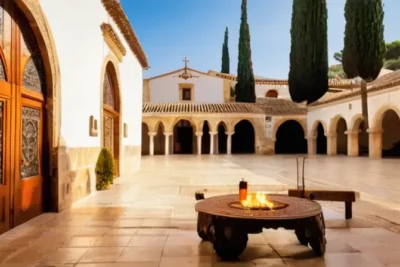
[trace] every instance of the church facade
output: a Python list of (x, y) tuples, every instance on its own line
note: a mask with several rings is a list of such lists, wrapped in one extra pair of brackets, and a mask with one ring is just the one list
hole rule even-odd
[[(144, 80), (143, 96), (142, 155), (197, 154), (234, 154), (238, 153), (273, 154), (277, 151), (284, 153), (296, 152), (303, 153), (307, 152), (306, 134), (307, 130), (306, 115), (306, 106), (294, 103), (289, 98), (287, 83), (280, 80), (256, 79), (256, 91), (259, 98), (255, 104), (245, 103), (236, 103), (232, 97), (237, 77), (233, 75), (218, 73), (214, 71), (204, 72), (189, 68), (185, 59), (185, 67), (181, 69)], [(296, 133), (293, 138), (291, 131)]]
[(108, 147), (114, 155), (116, 166), (116, 176), (133, 173), (139, 168), (141, 139), (140, 132), (142, 100), (143, 72), (148, 66), (146, 56), (119, 2), (114, 0), (91, 1), (15, 0), (1, 0), (0, 6), (0, 193), (0, 234), (46, 211), (59, 211), (69, 207), (95, 190), (95, 164), (101, 148)]

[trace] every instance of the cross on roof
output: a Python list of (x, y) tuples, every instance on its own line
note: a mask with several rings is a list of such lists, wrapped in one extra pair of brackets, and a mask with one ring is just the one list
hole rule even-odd
[(187, 64), (189, 61), (187, 58), (186, 56), (185, 59), (182, 61), (185, 62), (185, 68), (187, 68)]

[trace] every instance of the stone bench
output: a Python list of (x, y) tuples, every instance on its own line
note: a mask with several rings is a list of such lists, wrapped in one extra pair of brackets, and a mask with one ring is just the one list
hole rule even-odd
[(345, 219), (352, 219), (352, 203), (356, 201), (356, 192), (352, 191), (343, 191), (321, 190), (311, 190), (309, 189), (304, 191), (300, 189), (289, 189), (288, 192), (288, 196), (301, 198), (302, 196), (307, 199), (313, 200), (326, 201), (341, 202), (345, 202)]

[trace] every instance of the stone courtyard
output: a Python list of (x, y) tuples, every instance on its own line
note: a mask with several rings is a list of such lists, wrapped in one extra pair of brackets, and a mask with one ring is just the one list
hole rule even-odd
[(310, 248), (300, 245), (293, 231), (279, 230), (266, 230), (261, 234), (249, 236), (249, 243), (239, 262), (225, 263), (219, 261), (212, 250), (212, 245), (206, 241), (202, 243), (195, 230), (196, 218), (194, 193), (199, 190), (203, 191), (206, 197), (237, 192), (239, 179), (244, 178), (249, 182), (250, 190), (285, 194), (288, 188), (296, 187), (296, 162), (294, 156), (257, 156), (253, 155), (225, 156), (220, 155), (186, 156), (158, 156), (142, 158), (142, 170), (134, 176), (118, 178), (111, 189), (97, 193), (75, 204), (73, 208), (58, 214), (44, 214), (0, 236), (0, 252), (1, 266), (26, 267), (72, 266), (77, 267), (159, 267), (264, 266), (369, 266), (400, 266), (400, 234), (400, 206), (397, 201), (400, 194), (400, 187), (394, 170), (400, 160), (374, 160), (367, 158), (329, 157), (313, 157), (306, 161), (306, 187), (333, 189), (340, 188), (358, 191), (359, 198), (353, 207), (353, 219), (349, 221), (344, 220), (344, 203), (322, 202), (327, 229), (327, 252), (323, 258), (315, 258)]

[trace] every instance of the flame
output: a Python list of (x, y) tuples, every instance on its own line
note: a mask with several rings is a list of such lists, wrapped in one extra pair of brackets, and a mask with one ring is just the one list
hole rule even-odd
[(257, 193), (252, 193), (248, 194), (246, 200), (242, 200), (240, 204), (244, 207), (251, 208), (263, 208), (267, 207), (272, 210), (274, 206), (274, 204), (270, 201), (268, 199), (268, 195), (264, 192), (255, 192)]

